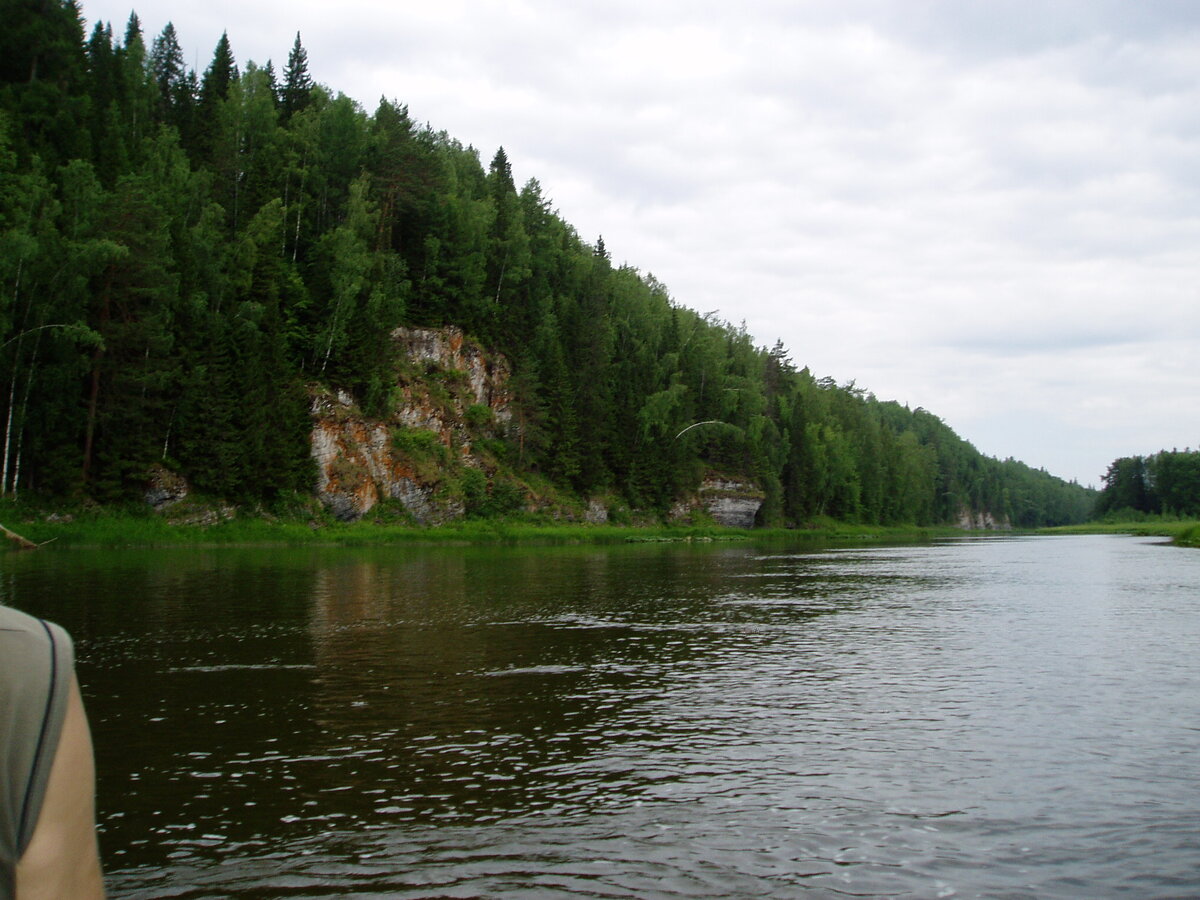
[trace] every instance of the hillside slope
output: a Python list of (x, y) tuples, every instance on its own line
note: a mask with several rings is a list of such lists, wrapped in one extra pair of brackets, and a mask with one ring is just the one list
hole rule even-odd
[(403, 105), (384, 99), (371, 114), (345, 96), (313, 83), (297, 43), (279, 84), (272, 69), (237, 62), (224, 36), (203, 73), (187, 70), (172, 27), (147, 42), (135, 15), (120, 38), (102, 24), (85, 40), (74, 3), (51, 0), (12, 10), (12, 30), (31, 38), (7, 48), (0, 74), (0, 411), (4, 421), (0, 493), (119, 503), (176, 479), (205, 495), (267, 508), (315, 489), (340, 517), (357, 517), (376, 504), (399, 504), (415, 521), (557, 509), (560, 515), (679, 515), (697, 507), (764, 524), (801, 524), (823, 517), (870, 523), (956, 523), (1028, 526), (1078, 521), (1091, 509), (1092, 493), (1017, 462), (986, 459), (929, 412), (901, 407), (793, 364), (785, 347), (758, 348), (744, 329), (686, 308), (653, 276), (611, 261), (601, 238), (587, 243), (561, 218), (533, 178), (518, 189), (503, 148), (484, 166), (476, 150), (413, 120)]

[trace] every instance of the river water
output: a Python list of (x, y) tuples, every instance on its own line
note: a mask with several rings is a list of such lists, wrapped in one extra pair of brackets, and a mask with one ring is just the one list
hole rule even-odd
[(1200, 892), (1200, 554), (1129, 536), (969, 539), (914, 546), (802, 550), (756, 545), (49, 552), (0, 559), (0, 600), (57, 620), (73, 631), (97, 748), (102, 853), (112, 897), (688, 898), (697, 897), (1176, 897)]

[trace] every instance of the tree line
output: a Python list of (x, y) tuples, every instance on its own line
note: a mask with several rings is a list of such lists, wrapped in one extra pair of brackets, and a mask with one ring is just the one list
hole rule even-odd
[(1080, 521), (1090, 512), (1093, 492), (1016, 461), (985, 458), (933, 414), (877, 399), (852, 383), (840, 385), (793, 364), (785, 347), (759, 348), (741, 326), (681, 306), (654, 276), (612, 262), (602, 240), (586, 241), (559, 215), (535, 178), (518, 187), (502, 147), (485, 167), (477, 150), (412, 119), (405, 105), (382, 98), (373, 112), (313, 80), (299, 34), (280, 74), (271, 63), (239, 66), (225, 34), (202, 74), (188, 69), (172, 25), (148, 42), (135, 13), (119, 36), (101, 22), (87, 35), (74, 0), (19, 0), (0, 42), (0, 492), (117, 501), (140, 492), (151, 464), (166, 465), (214, 496), (265, 503), (311, 488), (309, 397), (313, 384), (346, 389), (372, 414), (384, 414), (392, 400), (397, 362), (390, 332), (399, 325), (457, 325), (511, 360), (516, 409), (506, 463), (583, 496), (610, 494), (635, 508), (664, 510), (711, 470), (753, 479), (765, 493), (762, 522), (800, 524), (823, 516), (870, 523), (952, 523), (963, 509), (989, 512), (1022, 527)]
[(1127, 519), (1150, 515), (1200, 517), (1200, 451), (1175, 449), (1146, 456), (1123, 457), (1113, 461), (1106, 472), (1096, 506), (1096, 516)]

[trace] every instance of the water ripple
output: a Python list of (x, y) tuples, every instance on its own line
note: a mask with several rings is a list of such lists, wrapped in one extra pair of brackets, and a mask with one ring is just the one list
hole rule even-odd
[[(212, 557), (195, 577), (145, 578), (165, 592), (141, 614), (83, 634), (81, 669), (97, 733), (104, 849), (113, 897), (904, 897), (1129, 897), (1197, 895), (1200, 768), (1193, 753), (1200, 705), (1200, 559), (1123, 538), (958, 541), (924, 547), (852, 548), (811, 554), (689, 548), (536, 554), (464, 551), (320, 557), (267, 577), (238, 557), (268, 616), (235, 590), (213, 597)], [(181, 601), (193, 586), (202, 615)]]

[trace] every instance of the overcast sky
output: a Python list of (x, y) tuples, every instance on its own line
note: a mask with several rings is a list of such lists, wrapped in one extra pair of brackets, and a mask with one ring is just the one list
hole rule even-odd
[[(172, 20), (190, 64), (202, 72), (225, 29), (239, 65), (272, 59), (279, 73), (298, 30), (315, 80), (374, 109), (381, 95), (408, 104), (412, 117), (479, 149), (484, 164), (504, 145), (518, 185), (535, 176), (562, 216), (589, 242), (602, 234), (613, 259), (657, 276), (680, 304), (740, 323), (765, 347), (781, 338), (796, 364), (936, 414), (982, 451), (1096, 485), (1113, 458), (1200, 445), (1200, 2), (1155, 0), (945, 0), (752, 0), (739, 4), (701, 0), (438, 0), (286, 0), (249, 0), (240, 4), (142, 0), (136, 6), (148, 43)], [(128, 0), (82, 1), (87, 22), (111, 21), (119, 38), (131, 11)]]

